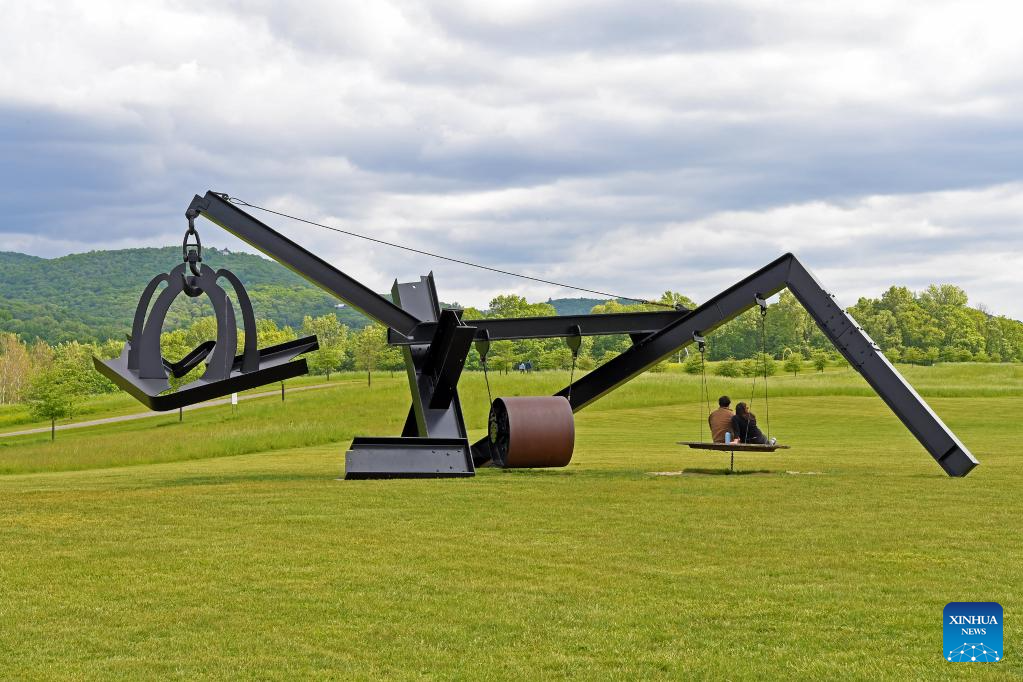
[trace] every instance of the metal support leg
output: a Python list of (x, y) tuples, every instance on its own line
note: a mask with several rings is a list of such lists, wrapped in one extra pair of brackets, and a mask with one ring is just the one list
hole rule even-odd
[(432, 275), (415, 282), (395, 283), (392, 292), (393, 299), (408, 313), (435, 324), (436, 330), (431, 342), (404, 346), (403, 350), (412, 396), (412, 403), (400, 437), (356, 437), (346, 455), (346, 479), (439, 477), (467, 477), (475, 475), (457, 390), (457, 383), (477, 329), (463, 325), (454, 311), (440, 310)]

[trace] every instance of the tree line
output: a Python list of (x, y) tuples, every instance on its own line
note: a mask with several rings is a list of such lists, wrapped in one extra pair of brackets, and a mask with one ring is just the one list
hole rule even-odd
[[(918, 293), (903, 287), (891, 287), (878, 298), (861, 298), (849, 311), (892, 361), (921, 364), (940, 362), (1023, 362), (1023, 323), (970, 306), (965, 291), (952, 285), (933, 285)], [(748, 311), (709, 335), (705, 359), (694, 352), (672, 358), (691, 373), (701, 372), (703, 360), (717, 361), (714, 372), (728, 377), (778, 372), (777, 360), (786, 372), (798, 373), (808, 359), (817, 370), (843, 360), (792, 294), (785, 291), (762, 318), (758, 309)], [(110, 358), (120, 355), (124, 342), (81, 343), (73, 340), (51, 345), (37, 339), (30, 343), (13, 333), (0, 332), (0, 404), (26, 403), (37, 418), (52, 421), (72, 416), (82, 397), (115, 391), (114, 385), (92, 369), (91, 357)], [(326, 376), (338, 371), (363, 370), (370, 385), (374, 370), (397, 371), (405, 369), (401, 348), (387, 346), (385, 328), (375, 324), (353, 329), (333, 313), (304, 317), (298, 329), (264, 318), (257, 320), (257, 333), (262, 347), (316, 334), (321, 348), (306, 356), (311, 373)], [(538, 370), (567, 369), (573, 365), (572, 353), (562, 338), (492, 342), (486, 368), (504, 373), (526, 364)], [(214, 316), (197, 317), (188, 326), (163, 332), (160, 347), (165, 358), (176, 360), (217, 334)], [(477, 319), (557, 315), (552, 303), (530, 303), (522, 296), (507, 294), (491, 299), (488, 309), (464, 308), (463, 319), (470, 322)], [(584, 371), (597, 367), (631, 347), (628, 335), (585, 337), (574, 365)], [(662, 305), (696, 307), (695, 301), (677, 292), (667, 291), (658, 299), (662, 306), (607, 301), (592, 307), (593, 314), (663, 309)], [(202, 363), (187, 376), (172, 380), (172, 388), (193, 380), (205, 370)], [(468, 370), (482, 369), (478, 354), (471, 353), (465, 365)], [(238, 341), (240, 353), (245, 336), (240, 330)], [(664, 362), (651, 371), (664, 371)]]
[[(52, 346), (41, 340), (27, 343), (14, 333), (0, 331), (0, 405), (25, 404), (33, 418), (50, 422), (52, 439), (57, 421), (75, 416), (82, 402), (90, 396), (116, 392), (116, 386), (93, 368), (92, 357), (107, 359), (118, 357), (124, 348), (124, 342), (112, 340), (101, 343), (62, 342)], [(343, 324), (333, 312), (317, 317), (306, 316), (298, 332), (290, 326), (279, 327), (272, 319), (257, 319), (257, 334), (261, 346), (266, 347), (298, 338), (298, 334), (318, 336), (320, 348), (307, 356), (310, 373), (329, 376), (332, 372), (344, 370), (363, 370), (370, 385), (373, 371), (405, 369), (400, 350), (387, 345), (385, 328), (372, 324), (356, 331)], [(216, 338), (216, 318), (211, 316), (199, 318), (186, 328), (164, 332), (161, 336), (161, 352), (165, 358), (177, 360), (205, 341)], [(170, 378), (170, 386), (175, 389), (200, 377), (206, 366), (201, 364), (181, 378)], [(243, 350), (244, 332), (239, 329), (237, 353)]]
[[(932, 364), (939, 362), (1023, 362), (1023, 323), (1005, 316), (994, 315), (985, 309), (969, 307), (967, 293), (956, 285), (932, 285), (920, 292), (914, 292), (905, 287), (891, 287), (878, 298), (861, 297), (848, 311), (893, 363)], [(795, 352), (808, 359), (820, 353), (834, 353), (834, 348), (793, 295), (785, 290), (776, 303), (770, 305), (762, 327), (758, 309), (748, 311), (712, 334), (708, 340), (708, 360), (718, 360), (750, 358), (762, 350), (774, 358), (783, 359)]]

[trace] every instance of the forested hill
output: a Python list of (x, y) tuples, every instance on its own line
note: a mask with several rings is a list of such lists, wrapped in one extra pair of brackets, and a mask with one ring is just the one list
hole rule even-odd
[[(138, 298), (150, 278), (181, 263), (181, 247), (163, 247), (90, 252), (49, 259), (0, 251), (0, 330), (18, 333), (25, 341), (40, 338), (50, 343), (72, 340), (99, 341), (111, 338), (122, 339), (129, 328)], [(336, 300), (277, 263), (252, 254), (230, 252), (206, 247), (204, 257), (211, 267), (230, 269), (240, 277), (251, 297), (257, 316), (274, 319), (278, 324), (301, 325), (303, 315), (320, 315), (335, 311), (344, 323), (360, 327), (365, 325), (365, 318), (349, 308), (335, 309)], [(195, 317), (213, 313), (205, 297), (192, 301), (182, 296), (174, 304), (167, 319), (167, 329), (188, 326)]]
[[(84, 342), (123, 339), (129, 328), (138, 298), (152, 277), (173, 267), (181, 260), (180, 246), (97, 251), (49, 259), (9, 252), (0, 252), (0, 332), (15, 332), (28, 342), (40, 338), (51, 344), (73, 340)], [(354, 328), (364, 327), (368, 320), (355, 310), (347, 307), (336, 308), (337, 300), (277, 263), (259, 256), (205, 247), (204, 257), (211, 267), (229, 269), (239, 276), (251, 297), (257, 317), (271, 319), (281, 326), (300, 327), (304, 315), (318, 316), (334, 311), (342, 323)], [(165, 329), (188, 327), (195, 318), (213, 313), (205, 297), (189, 300), (181, 296), (170, 310)], [(594, 299), (557, 299), (549, 301), (561, 315), (587, 311), (605, 301)]]

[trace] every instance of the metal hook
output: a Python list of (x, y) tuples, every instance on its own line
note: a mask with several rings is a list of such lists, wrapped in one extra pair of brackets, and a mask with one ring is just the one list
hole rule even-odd
[[(196, 276), (200, 276), (200, 269), (198, 264), (202, 262), (202, 257), (201, 253), (202, 249), (201, 240), (194, 226), (194, 215), (190, 212), (186, 215), (188, 222), (188, 228), (183, 239), (182, 248), (183, 261), (188, 263), (190, 271)], [(194, 237), (194, 243), (189, 243), (189, 237)]]

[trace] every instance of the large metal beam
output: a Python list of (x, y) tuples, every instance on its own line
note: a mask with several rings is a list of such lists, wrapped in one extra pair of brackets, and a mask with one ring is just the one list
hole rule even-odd
[[(575, 381), (571, 388), (571, 402), (574, 411), (578, 411), (632, 379), (693, 341), (693, 333), (707, 334), (755, 305), (755, 293), (765, 298), (785, 289), (792, 255), (785, 255), (714, 297), (684, 316), (636, 343), (626, 351)], [(569, 388), (565, 387), (558, 395), (569, 396)]]
[[(477, 328), (477, 338), (485, 338), (488, 334), (491, 341), (562, 337), (574, 334), (577, 326), (583, 336), (625, 334), (646, 336), (685, 316), (689, 310), (666, 310), (662, 311), (513, 318), (466, 320), (467, 324)], [(407, 336), (392, 330), (388, 331), (388, 343), (392, 345), (409, 345), (429, 343), (436, 332), (437, 324), (432, 322), (422, 322)]]
[[(887, 360), (876, 345), (851, 317), (834, 302), (833, 298), (792, 254), (786, 254), (716, 296), (675, 322), (637, 342), (632, 347), (556, 394), (569, 397), (574, 411), (580, 410), (692, 342), (694, 334), (705, 335), (755, 306), (757, 297), (766, 298), (788, 287), (840, 352), (865, 379), (945, 471), (951, 476), (964, 476), (979, 463), (966, 448)], [(488, 459), (489, 447), (486, 438), (473, 445), (476, 464), (481, 465)]]
[(255, 248), (281, 263), (297, 274), (330, 293), (381, 324), (404, 334), (409, 334), (421, 323), (420, 319), (412, 315), (247, 213), (228, 201), (217, 193), (208, 190), (204, 197), (195, 196), (190, 205), (187, 214), (191, 216), (201, 215)]
[(826, 335), (849, 362), (865, 379), (945, 471), (951, 476), (961, 477), (966, 475), (980, 463), (888, 360), (875, 343), (847, 312), (835, 303), (834, 299), (799, 261), (793, 257), (788, 275), (788, 287)]

